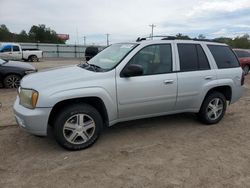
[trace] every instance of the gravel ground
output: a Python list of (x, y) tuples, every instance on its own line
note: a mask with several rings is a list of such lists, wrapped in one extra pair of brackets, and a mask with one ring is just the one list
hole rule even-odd
[(89, 149), (75, 152), (66, 151), (57, 145), (52, 134), (45, 138), (35, 137), (25, 132), (15, 125), (11, 108), (17, 91), (0, 89), (0, 100), (4, 106), (0, 112), (0, 123), (5, 126), (0, 127), (0, 187), (100, 187), (104, 188), (117, 187), (212, 187), (250, 187), (250, 120), (249, 116), (250, 106), (250, 75), (246, 80), (244, 95), (240, 101), (232, 105), (228, 109), (224, 119), (219, 124), (212, 126), (205, 126), (199, 123), (193, 114), (183, 114), (126, 122), (105, 130), (103, 134), (95, 145)]

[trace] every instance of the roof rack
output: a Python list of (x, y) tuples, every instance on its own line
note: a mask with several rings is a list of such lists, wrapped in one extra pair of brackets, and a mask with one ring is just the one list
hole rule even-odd
[[(174, 36), (158, 35), (157, 36), (153, 36), (153, 38), (163, 38), (160, 40), (189, 40), (198, 41), (213, 42), (217, 42), (212, 39), (199, 39), (195, 38), (187, 39), (181, 39), (175, 36)], [(142, 38), (138, 37), (136, 41), (137, 42), (144, 41), (142, 40), (152, 39), (152, 37), (144, 37)]]
[[(139, 37), (137, 38), (136, 42), (138, 42), (149, 39), (152, 39), (151, 35), (150, 37), (141, 37), (143, 38)], [(158, 35), (152, 37), (155, 38), (164, 38), (173, 37), (175, 36)], [(170, 39), (168, 40), (172, 40), (174, 39)], [(162, 39), (162, 40), (163, 40), (164, 39)]]

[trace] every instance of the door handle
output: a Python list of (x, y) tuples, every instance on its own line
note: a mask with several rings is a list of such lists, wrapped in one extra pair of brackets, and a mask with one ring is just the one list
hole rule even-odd
[(213, 76), (207, 76), (206, 75), (205, 80), (212, 80), (213, 78)]
[(164, 84), (166, 85), (175, 83), (174, 82), (174, 80), (164, 80)]

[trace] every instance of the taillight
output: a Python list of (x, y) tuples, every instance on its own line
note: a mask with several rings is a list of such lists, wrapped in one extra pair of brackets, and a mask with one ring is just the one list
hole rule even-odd
[(244, 72), (242, 72), (241, 83), (241, 85), (244, 85), (245, 77)]

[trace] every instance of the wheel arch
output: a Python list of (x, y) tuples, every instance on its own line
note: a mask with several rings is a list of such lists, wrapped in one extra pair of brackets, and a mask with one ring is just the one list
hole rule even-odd
[(34, 54), (32, 54), (28, 56), (28, 60), (32, 59), (30, 58), (34, 56), (37, 58), (38, 58), (38, 56)]
[(210, 89), (209, 89), (203, 99), (202, 103), (200, 107), (201, 107), (203, 103), (207, 96), (216, 91), (217, 92), (218, 92), (222, 93), (225, 97), (227, 101), (231, 102), (232, 96), (232, 89), (230, 85), (224, 85), (220, 86), (217, 86)]
[(109, 119), (107, 110), (105, 105), (102, 99), (98, 97), (92, 96), (94, 97), (87, 97), (75, 98), (63, 100), (55, 104), (52, 109), (49, 116), (48, 123), (51, 126), (53, 126), (55, 119), (56, 114), (60, 112), (63, 108), (63, 107), (68, 106), (75, 104), (80, 104), (78, 103), (87, 104), (93, 106), (100, 114), (103, 120), (104, 125), (107, 126), (108, 126), (109, 122)]

